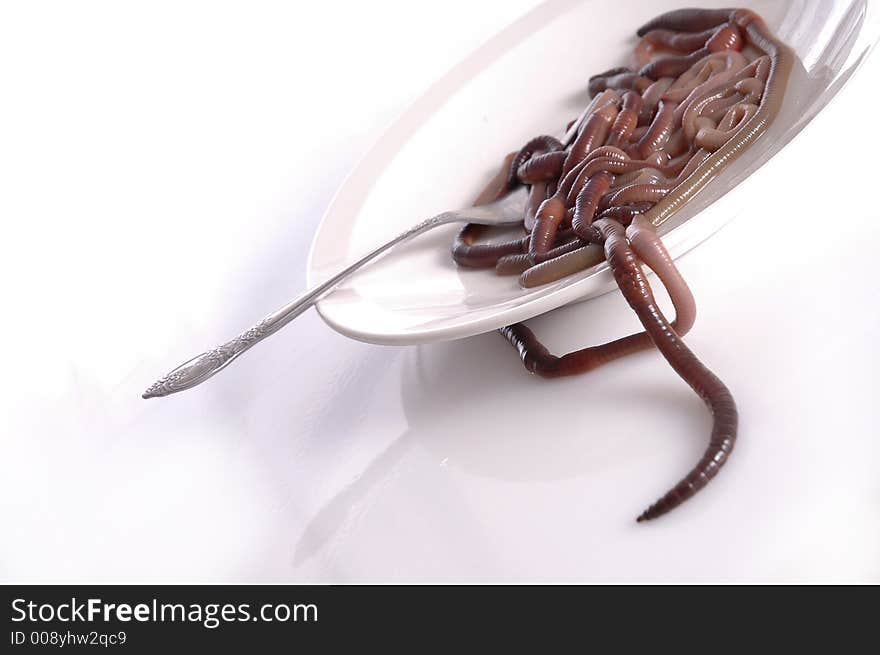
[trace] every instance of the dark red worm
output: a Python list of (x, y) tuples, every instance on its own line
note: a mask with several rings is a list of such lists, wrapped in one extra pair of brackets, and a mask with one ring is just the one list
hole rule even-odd
[(640, 93), (644, 91), (654, 80), (641, 73), (631, 72), (627, 71), (608, 76), (598, 76), (591, 79), (588, 84), (588, 92), (592, 97), (607, 89), (628, 90), (634, 90)]
[(602, 171), (591, 177), (578, 194), (572, 219), (572, 227), (576, 235), (588, 241), (592, 232), (586, 231), (592, 222), (600, 201), (612, 184), (614, 177), (610, 172)]
[(677, 77), (686, 71), (710, 53), (709, 49), (704, 47), (689, 54), (663, 57), (648, 64), (639, 71), (639, 75), (649, 78), (651, 80), (657, 80), (664, 77)]
[[(466, 226), (453, 247), (456, 260), (468, 266), (494, 266), (499, 274), (520, 274), (520, 284), (527, 288), (549, 283), (607, 262), (620, 289), (644, 327), (644, 332), (556, 357), (523, 325), (511, 325), (500, 331), (516, 347), (527, 369), (547, 378), (582, 373), (631, 352), (656, 347), (706, 403), (714, 418), (708, 449), (694, 468), (671, 490), (638, 517), (639, 522), (657, 517), (694, 495), (714, 477), (731, 452), (736, 439), (737, 413), (730, 391), (681, 341), (696, 316), (694, 301), (654, 229), (760, 135), (778, 112), (795, 56), (751, 10), (676, 10), (652, 20), (639, 30), (640, 40), (633, 58), (637, 68), (616, 68), (591, 77), (588, 84), (594, 102), (570, 125), (565, 145), (540, 136), (507, 158), (506, 175), (493, 181), (480, 197), (484, 203), (520, 183), (531, 185), (523, 223), (530, 234), (501, 243), (476, 243), (483, 228)], [(676, 320), (669, 324), (658, 307), (641, 265), (653, 269), (669, 293), (676, 311)]]
[[(661, 516), (697, 493), (715, 476), (726, 461), (734, 446), (737, 432), (737, 410), (731, 394), (725, 385), (697, 359), (680, 338), (679, 333), (686, 333), (693, 321), (693, 315), (686, 317), (687, 324), (679, 327), (669, 323), (657, 305), (649, 283), (641, 268), (641, 264), (621, 224), (610, 220), (599, 220), (595, 225), (604, 241), (605, 254), (619, 288), (644, 327), (645, 332), (632, 335), (598, 346), (590, 347), (558, 357), (551, 354), (526, 326), (518, 324), (502, 328), (501, 333), (518, 351), (527, 369), (544, 377), (558, 377), (586, 372), (628, 354), (656, 346), (673, 368), (696, 392), (706, 403), (713, 416), (713, 425), (707, 449), (697, 464), (682, 480), (637, 518), (640, 522)], [(679, 321), (679, 299), (673, 283), (667, 285), (676, 304), (676, 321)], [(631, 227), (635, 232), (645, 227), (640, 225)], [(642, 248), (642, 256), (647, 259), (649, 254)]]
[(640, 94), (633, 91), (628, 91), (622, 95), (622, 103), (620, 111), (611, 127), (609, 134), (606, 140), (606, 146), (615, 147), (621, 147), (626, 144), (637, 124), (642, 103), (642, 99)]
[(559, 150), (558, 151), (548, 152), (543, 154), (535, 155), (520, 165), (517, 171), (517, 176), (520, 182), (524, 184), (534, 184), (538, 182), (546, 182), (557, 178), (561, 176), (564, 163), (568, 155), (567, 151)]
[(619, 96), (614, 90), (607, 90), (604, 97), (597, 98), (597, 108), (582, 125), (565, 161), (563, 168), (563, 175), (567, 175), (571, 170), (583, 161), (597, 147), (604, 144), (612, 124), (618, 113)]
[(669, 166), (657, 170), (662, 174), (679, 169), (678, 175), (670, 180), (667, 176), (662, 183), (640, 183), (636, 182), (621, 187), (605, 195), (599, 203), (599, 211), (603, 211), (610, 207), (642, 202), (649, 202), (652, 206), (657, 202), (662, 199), (693, 172), (710, 154), (705, 150), (698, 150), (694, 152), (688, 152), (685, 156), (671, 160)]
[(460, 265), (471, 268), (483, 268), (494, 267), (501, 256), (523, 252), (528, 248), (529, 236), (498, 243), (486, 244), (474, 244), (489, 228), (478, 224), (467, 224), (459, 232), (453, 244), (452, 255), (455, 262)]
[(630, 73), (634, 72), (631, 68), (623, 66), (625, 67), (616, 67), (597, 74), (593, 75), (588, 78), (588, 82), (592, 81), (599, 78), (605, 78), (617, 75), (623, 73)]
[(646, 202), (652, 205), (663, 198), (674, 188), (675, 184), (654, 184), (647, 183), (643, 184), (633, 184), (622, 188), (607, 195), (602, 197), (597, 203), (597, 207), (601, 206), (603, 211), (616, 206)]
[[(499, 257), (513, 251), (508, 242), (508, 247), (485, 244), (474, 244), (475, 240), (485, 231), (485, 227), (474, 224), (467, 224), (460, 230), (452, 247), (453, 260), (463, 266), (480, 268), (492, 266)], [(509, 171), (518, 152), (510, 152), (504, 159), (500, 168), (473, 202), (475, 206), (486, 204), (498, 199), (509, 191)]]
[(559, 140), (554, 137), (546, 135), (542, 135), (532, 139), (528, 142), (517, 152), (510, 165), (508, 180), (508, 188), (513, 189), (519, 184), (518, 173), (520, 167), (527, 161), (536, 154), (563, 150), (563, 145)]
[(550, 196), (547, 182), (537, 182), (532, 185), (529, 192), (523, 223), (525, 230), (530, 233), (533, 228), (536, 216), (542, 203)]
[(528, 248), (529, 254), (534, 256), (548, 252), (552, 247), (555, 240), (555, 234), (566, 215), (566, 206), (558, 194), (543, 202), (537, 214), (534, 226), (532, 230)]
[(732, 50), (737, 51), (742, 50), (744, 43), (743, 35), (736, 24), (729, 23), (719, 27), (706, 42), (705, 46), (710, 53), (720, 52), (726, 50)]
[(552, 259), (573, 251), (583, 246), (583, 241), (579, 238), (573, 238), (551, 249), (543, 254), (531, 255), (527, 253), (506, 255), (500, 258), (496, 265), (496, 272), (500, 275), (508, 275), (519, 274), (538, 263)]
[(590, 159), (580, 171), (571, 188), (568, 195), (568, 203), (573, 203), (588, 179), (600, 172), (608, 172), (617, 175), (639, 171), (646, 168), (650, 168), (656, 170), (665, 177), (670, 178), (676, 177), (689, 161), (691, 152), (673, 159), (667, 159), (666, 164), (659, 164), (655, 161), (644, 159), (636, 159), (605, 157)]
[(728, 22), (734, 10), (730, 8), (713, 10), (689, 8), (667, 12), (642, 25), (636, 32), (637, 36), (642, 37), (652, 30), (662, 29), (680, 32), (702, 32), (716, 27), (722, 23)]
[[(546, 378), (552, 378), (575, 375), (589, 371), (628, 354), (651, 348), (653, 344), (651, 337), (645, 332), (630, 335), (607, 343), (578, 350), (559, 357), (552, 355), (526, 326), (520, 323), (499, 330), (518, 351), (527, 370)], [(676, 318), (672, 325), (682, 335), (686, 334), (693, 325), (695, 316), (695, 304), (691, 294), (653, 230), (642, 225), (637, 228), (647, 232), (638, 245), (644, 257), (650, 260), (653, 268), (668, 289), (676, 310)], [(618, 225), (622, 234), (623, 227), (610, 221), (604, 221), (591, 228), (593, 243), (606, 243), (608, 232)]]
[[(553, 195), (542, 203), (535, 214), (535, 218), (530, 230), (531, 238), (528, 252), (533, 257), (549, 252), (553, 246), (556, 238), (556, 232), (572, 215), (566, 206), (574, 185), (580, 180), (583, 169), (598, 157), (607, 157), (613, 159), (626, 159), (626, 154), (618, 148), (606, 146), (593, 149), (566, 174), (559, 183)], [(573, 152), (577, 143), (577, 139), (572, 147)], [(583, 130), (590, 129), (588, 123)]]
[(643, 158), (655, 150), (661, 149), (668, 140), (672, 132), (674, 125), (673, 121), (676, 105), (661, 100), (658, 105), (657, 111), (654, 118), (643, 137), (631, 148), (631, 152), (639, 158)]
[(713, 424), (707, 449), (696, 465), (679, 483), (641, 514), (637, 520), (644, 521), (661, 516), (694, 495), (712, 479), (726, 462), (735, 444), (738, 422), (737, 409), (731, 393), (721, 380), (701, 362), (684, 343), (658, 307), (648, 282), (641, 268), (638, 258), (625, 237), (621, 225), (608, 221), (610, 228), (606, 234), (605, 249), (607, 259), (619, 287), (630, 306), (635, 312), (654, 344), (676, 372), (705, 402), (713, 417)]
[(657, 47), (675, 51), (682, 53), (690, 53), (704, 46), (709, 39), (713, 36), (717, 28), (711, 28), (702, 32), (692, 33), (681, 32), (667, 29), (655, 29), (645, 33), (642, 38)]
[(660, 100), (664, 94), (669, 88), (675, 79), (672, 78), (661, 78), (650, 85), (642, 95), (643, 104), (638, 123), (639, 127), (647, 126), (651, 122)]
[(647, 202), (641, 202), (630, 204), (610, 207), (596, 215), (596, 220), (607, 219), (612, 219), (626, 226), (637, 216), (643, 213), (652, 206), (653, 203)]

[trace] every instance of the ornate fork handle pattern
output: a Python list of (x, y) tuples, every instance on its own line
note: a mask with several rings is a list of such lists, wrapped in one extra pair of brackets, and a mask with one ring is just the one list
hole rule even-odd
[(445, 212), (421, 222), (361, 258), (323, 283), (311, 289), (229, 341), (213, 349), (200, 354), (184, 363), (150, 386), (142, 395), (144, 399), (164, 396), (191, 388), (205, 381), (227, 366), (237, 357), (267, 337), (275, 333), (311, 306), (320, 297), (334, 288), (352, 272), (392, 247), (417, 235), (441, 225), (467, 219), (456, 212)]

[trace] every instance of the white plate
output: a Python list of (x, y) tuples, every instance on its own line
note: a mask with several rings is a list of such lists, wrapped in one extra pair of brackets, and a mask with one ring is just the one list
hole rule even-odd
[[(634, 30), (653, 16), (694, 2), (593, 0), (581, 2), (560, 0), (543, 4), (497, 35), (446, 75), (405, 112), (357, 166), (333, 200), (316, 233), (308, 263), (308, 284), (318, 283), (356, 257), (422, 219), (447, 209), (466, 206), (506, 154), (535, 134), (556, 132), (586, 105), (585, 81), (590, 75), (625, 62), (635, 42)], [(447, 226), (403, 246), (357, 274), (317, 304), (321, 316), (336, 331), (362, 341), (401, 345), (467, 337), (539, 315), (568, 303), (593, 297), (613, 288), (613, 280), (605, 265), (536, 289), (520, 289), (516, 276), (500, 277), (491, 271), (458, 269), (450, 258), (450, 246), (457, 226)], [(796, 52), (804, 67), (792, 74), (781, 113), (766, 134), (660, 230), (673, 257), (677, 257), (707, 238), (740, 211), (755, 193), (772, 192), (772, 180), (759, 174), (740, 184), (786, 144), (838, 92), (877, 41), (880, 23), (877, 0), (793, 0), (748, 2)], [(726, 1), (701, 3), (705, 6), (731, 5)]]

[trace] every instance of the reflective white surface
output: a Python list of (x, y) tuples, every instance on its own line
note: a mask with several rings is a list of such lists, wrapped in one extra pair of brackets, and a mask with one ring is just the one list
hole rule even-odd
[[(503, 3), (446, 3), (442, 8), (383, 2), (383, 12), (402, 12), (407, 31), (355, 3), (313, 7), (307, 15), (283, 2), (246, 12), (181, 2), (130, 8), (117, 3), (58, 3), (50, 16), (29, 2), (0, 10), (0, 56), (18, 65), (0, 68), (6, 102), (0, 105), (0, 211), (4, 217), (3, 375), (0, 379), (0, 578), (5, 581), (318, 581), (880, 581), (880, 440), (876, 426), (879, 306), (875, 261), (880, 239), (880, 211), (870, 197), (879, 140), (864, 112), (877, 104), (880, 63), (876, 54), (822, 113), (757, 175), (767, 176), (769, 188), (729, 224), (678, 262), (699, 301), (699, 317), (687, 342), (734, 391), (741, 413), (740, 441), (727, 469), (699, 496), (660, 521), (638, 526), (633, 518), (696, 461), (710, 425), (704, 407), (656, 353), (642, 353), (583, 377), (548, 382), (525, 375), (512, 349), (496, 334), (416, 347), (379, 347), (347, 340), (310, 312), (199, 389), (148, 403), (138, 397), (145, 385), (178, 361), (236, 332), (301, 290), (311, 236), (334, 191), (388, 122), (456, 62), (532, 5), (508, 0)], [(610, 294), (529, 322), (560, 352), (635, 329), (637, 322), (618, 295)]]
[[(664, 11), (693, 4), (687, 0), (645, 0), (623, 4), (615, 0), (548, 0), (493, 37), (433, 85), (394, 124), (361, 161), (334, 198), (316, 233), (309, 259), (309, 283), (318, 284), (414, 223), (450, 208), (467, 207), (498, 166), (503, 154), (515, 150), (535, 134), (556, 133), (588, 103), (583, 80), (588, 74), (627, 64), (636, 42), (635, 28)], [(582, 301), (616, 288), (606, 264), (533, 289), (521, 289), (515, 276), (498, 277), (494, 272), (456, 267), (448, 253), (458, 226), (448, 226), (422, 238), (398, 246), (381, 261), (361, 269), (318, 303), (318, 310), (329, 325), (347, 336), (379, 344), (407, 345), (476, 335), (539, 315), (573, 301)], [(745, 4), (757, 10), (799, 58), (788, 79), (780, 113), (764, 135), (658, 229), (673, 257), (678, 257), (714, 233), (759, 195), (772, 192), (772, 180), (766, 175), (746, 179), (789, 142), (848, 81), (880, 37), (880, 3), (863, 0), (754, 0)], [(713, 0), (708, 6), (727, 6), (727, 0)], [(614, 21), (596, 21), (593, 17), (614, 15)], [(522, 234), (508, 229), (503, 232), (508, 238)]]

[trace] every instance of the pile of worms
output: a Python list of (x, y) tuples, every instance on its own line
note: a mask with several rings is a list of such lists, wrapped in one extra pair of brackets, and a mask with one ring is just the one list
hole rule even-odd
[[(637, 517), (641, 521), (657, 518), (697, 494), (727, 462), (736, 441), (738, 417), (734, 399), (725, 384), (707, 368), (681, 340), (695, 323), (695, 301), (655, 230), (761, 136), (779, 111), (796, 55), (771, 32), (761, 17), (748, 9), (684, 9), (663, 14), (638, 29), (632, 67), (615, 68), (588, 79), (591, 103), (569, 126), (563, 141), (548, 135), (537, 136), (505, 158), (501, 168), (474, 203), (485, 204), (524, 184), (529, 188), (522, 237), (502, 242), (479, 242), (487, 228), (470, 223), (460, 231), (451, 250), (456, 263), (463, 267), (492, 268), (500, 275), (518, 275), (523, 288), (543, 285), (607, 262), (618, 286), (645, 331), (556, 357), (521, 323), (502, 328), (500, 332), (518, 351), (527, 371), (550, 378), (584, 373), (627, 354), (656, 347), (680, 377), (703, 399), (714, 419), (707, 449), (695, 466), (674, 487)], [(642, 266), (651, 268), (668, 293), (677, 315), (670, 323), (658, 306)]]

